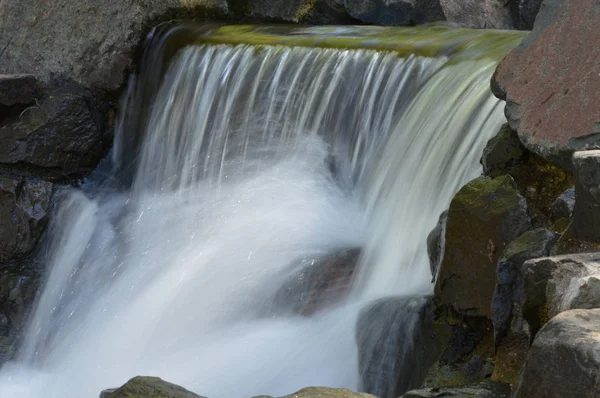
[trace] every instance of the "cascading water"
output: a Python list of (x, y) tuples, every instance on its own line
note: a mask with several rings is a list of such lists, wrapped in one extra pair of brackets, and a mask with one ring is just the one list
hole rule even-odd
[[(479, 173), (478, 159), (487, 140), (498, 130), (503, 119), (501, 105), (489, 92), (489, 79), (497, 61), (521, 37), (513, 35), (498, 44), (499, 31), (488, 38), (447, 30), (426, 37), (439, 56), (426, 58), (428, 46), (420, 42), (401, 52), (388, 49), (291, 47), (315, 32), (306, 27), (295, 34), (279, 36), (284, 43), (254, 43), (259, 35), (234, 39), (212, 35), (177, 52), (160, 81), (161, 72), (141, 74), (124, 105), (114, 151), (114, 179), (87, 182), (82, 188), (62, 191), (52, 225), (53, 247), (46, 255), (48, 274), (17, 360), (4, 366), (0, 376), (0, 397), (95, 397), (102, 389), (121, 384), (136, 374), (156, 375), (210, 397), (238, 397), (262, 394), (285, 395), (310, 384), (360, 389), (355, 332), (358, 311), (370, 300), (393, 295), (428, 294), (432, 289), (424, 239), (461, 185)], [(306, 259), (353, 247), (363, 248), (351, 293), (343, 301), (308, 316), (293, 314), (265, 315), (265, 308)], [(362, 30), (353, 27), (348, 39)], [(143, 65), (149, 71), (163, 66)]]

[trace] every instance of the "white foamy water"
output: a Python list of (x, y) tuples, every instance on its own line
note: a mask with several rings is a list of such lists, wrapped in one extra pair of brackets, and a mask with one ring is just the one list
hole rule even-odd
[[(284, 395), (311, 384), (360, 389), (354, 329), (358, 313), (366, 301), (391, 295), (430, 293), (432, 288), (424, 240), (458, 188), (480, 171), (478, 160), (486, 141), (499, 129), (503, 119), (500, 103), (491, 96), (488, 85), (494, 65), (489, 59), (446, 66), (446, 58), (398, 57), (394, 54), (374, 51), (241, 46), (200, 46), (184, 48), (174, 60), (155, 99), (142, 138), (132, 187), (106, 190), (100, 187), (62, 192), (60, 204), (52, 222), (53, 247), (47, 255), (48, 276), (17, 359), (0, 371), (0, 397), (96, 397), (102, 389), (120, 385), (135, 375), (156, 375), (207, 396), (229, 398), (263, 394)], [(350, 247), (363, 247), (359, 276), (349, 300), (310, 316), (265, 316), (262, 310), (299, 264), (298, 259)], [(119, 147), (130, 131), (119, 131), (116, 139), (118, 156), (134, 158)]]

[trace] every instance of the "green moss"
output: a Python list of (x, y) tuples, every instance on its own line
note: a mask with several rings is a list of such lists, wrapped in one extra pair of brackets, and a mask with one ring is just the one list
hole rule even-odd
[(547, 239), (547, 232), (542, 229), (535, 229), (537, 230), (528, 231), (524, 233), (519, 237), (508, 244), (502, 256), (508, 259), (519, 255), (527, 252), (539, 246), (544, 244)]
[(479, 209), (494, 215), (500, 215), (519, 204), (519, 197), (517, 193), (516, 185), (512, 177), (508, 175), (504, 175), (493, 179), (482, 177), (471, 181), (460, 190), (455, 197), (453, 202), (457, 205), (472, 209)]

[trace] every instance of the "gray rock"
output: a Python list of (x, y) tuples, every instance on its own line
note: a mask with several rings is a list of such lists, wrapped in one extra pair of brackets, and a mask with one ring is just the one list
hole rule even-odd
[(542, 397), (549, 398), (580, 397), (600, 397), (600, 340), (597, 335), (600, 328), (600, 310), (575, 310), (562, 313), (555, 317), (539, 331), (531, 348), (518, 382), (513, 397), (518, 398)]
[(6, 121), (0, 128), (0, 165), (18, 173), (31, 173), (53, 179), (77, 178), (83, 176), (93, 169), (105, 154), (110, 143), (111, 137), (108, 131), (107, 122), (102, 114), (102, 104), (97, 103), (90, 95), (77, 91), (60, 89), (46, 92), (37, 105), (25, 110), (16, 121)]
[(38, 83), (34, 76), (30, 75), (4, 75), (0, 74), (0, 106), (26, 105), (32, 102), (38, 92)]
[(445, 16), (441, 6), (437, 0), (350, 0), (344, 0), (343, 2), (348, 13), (354, 18), (363, 22), (382, 25), (407, 25), (435, 21), (445, 20)]
[(6, 263), (20, 259), (31, 253), (38, 241), (46, 226), (52, 192), (52, 184), (48, 182), (35, 180), (17, 180), (0, 177), (0, 264)]
[(518, 0), (517, 9), (518, 20), (517, 27), (518, 29), (532, 30), (534, 26), (534, 22), (542, 4), (543, 0)]
[(497, 177), (504, 174), (510, 174), (513, 168), (526, 162), (527, 151), (520, 142), (517, 133), (506, 123), (498, 133), (498, 134), (489, 140), (485, 147), (481, 161), (485, 175), (493, 177)]
[(522, 294), (518, 281), (523, 263), (530, 259), (548, 256), (553, 246), (558, 238), (558, 235), (545, 229), (538, 229), (526, 232), (514, 241), (510, 242), (504, 251), (501, 258), (498, 263), (497, 272), (497, 283), (492, 302), (492, 320), (494, 328), (495, 345), (499, 346), (502, 340), (506, 335), (509, 330), (514, 304)]
[(573, 156), (573, 163), (575, 179), (575, 191), (578, 198), (575, 202), (572, 229), (574, 237), (580, 240), (594, 242), (600, 242), (600, 150), (594, 150), (592, 151), (585, 151), (575, 152)]
[(563, 299), (563, 307), (569, 308), (588, 309), (600, 308), (600, 274), (595, 274), (579, 279), (573, 280), (566, 292)]
[(553, 204), (551, 218), (553, 222), (555, 222), (562, 218), (569, 218), (572, 216), (574, 209), (576, 200), (575, 195), (575, 188), (570, 188), (561, 194)]
[(103, 390), (100, 394), (100, 398), (183, 398), (202, 398), (200, 396), (174, 384), (165, 381), (157, 377), (138, 376), (131, 379), (124, 385), (116, 389)]
[(518, 192), (513, 179), (509, 175), (492, 179), (483, 177), (473, 180), (462, 188), (451, 202), (446, 230), (446, 241), (443, 258), (435, 289), (436, 296), (463, 315), (491, 317), (491, 304), (496, 284), (496, 270), (498, 261), (507, 244), (532, 227), (528, 212), (526, 200)]
[(454, 22), (466, 27), (474, 28), (514, 29), (514, 21), (513, 11), (508, 2), (501, 0), (439, 0), (447, 21)]
[(496, 383), (488, 381), (470, 385), (449, 387), (431, 388), (427, 388), (418, 390), (414, 390), (406, 393), (400, 398), (425, 398), (446, 397), (469, 398), (508, 398), (510, 395), (510, 385), (502, 383)]
[(369, 394), (363, 393), (359, 393), (351, 391), (347, 389), (339, 389), (324, 387), (308, 387), (294, 393), (280, 398), (375, 398), (374, 396)]
[(445, 236), (448, 213), (447, 210), (440, 215), (437, 226), (430, 232), (427, 238), (427, 248), (432, 276), (432, 282), (434, 282), (437, 278), (440, 267), (442, 261), (445, 242)]

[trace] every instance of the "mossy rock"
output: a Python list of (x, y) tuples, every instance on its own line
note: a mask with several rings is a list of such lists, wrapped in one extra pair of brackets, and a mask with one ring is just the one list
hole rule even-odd
[(157, 377), (138, 376), (131, 379), (125, 384), (117, 389), (105, 390), (100, 394), (100, 398), (202, 398), (202, 397), (179, 386), (165, 381)]
[(491, 378), (494, 381), (507, 383), (514, 387), (518, 379), (519, 373), (525, 362), (529, 348), (529, 336), (521, 333), (513, 333), (508, 336), (497, 349), (495, 360), (494, 372)]
[(500, 256), (507, 244), (532, 227), (525, 198), (520, 194), (512, 177), (507, 175), (494, 178), (480, 177), (470, 182), (459, 191), (451, 202), (446, 229), (444, 254), (438, 279), (435, 288), (435, 294), (443, 303), (451, 306), (462, 315), (491, 317), (491, 303), (496, 283), (496, 265)]

